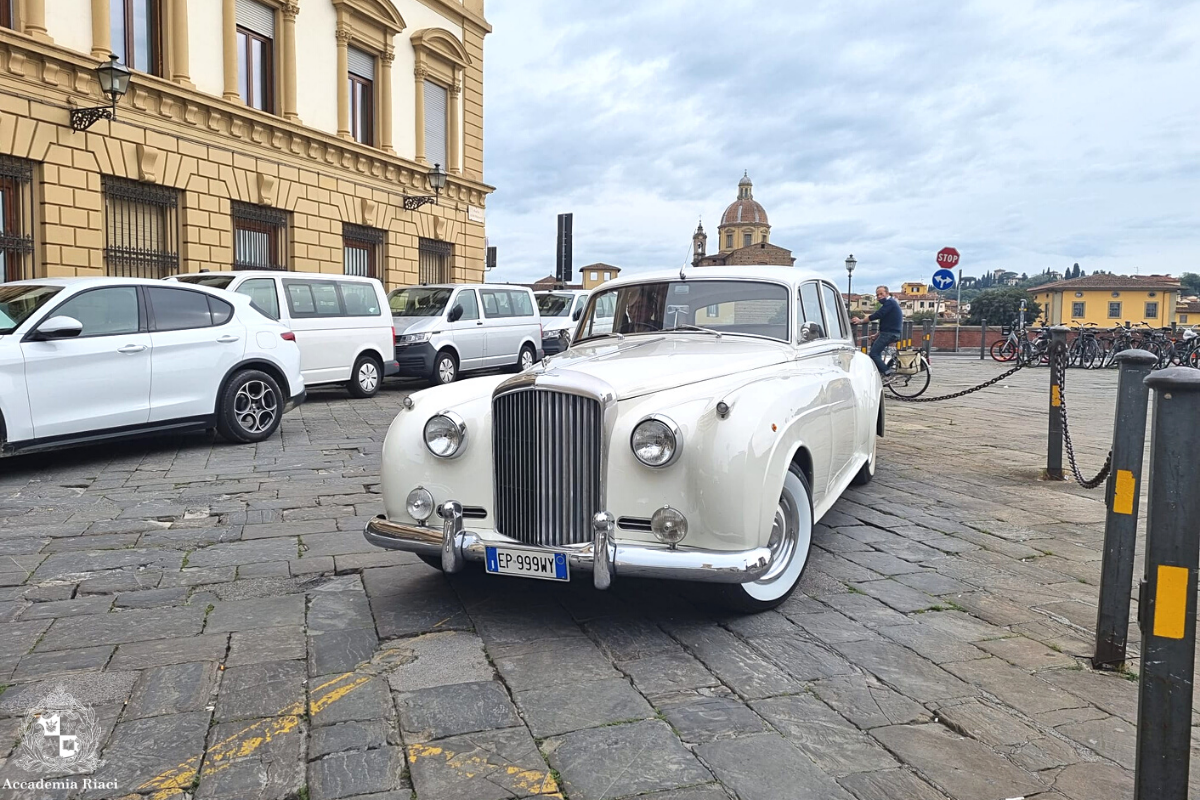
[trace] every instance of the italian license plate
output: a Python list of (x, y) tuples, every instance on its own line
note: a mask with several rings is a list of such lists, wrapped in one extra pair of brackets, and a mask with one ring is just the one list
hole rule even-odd
[(558, 581), (570, 581), (566, 555), (562, 553), (528, 550), (506, 547), (486, 546), (485, 551), (485, 567), (487, 572), (495, 574), (512, 575)]

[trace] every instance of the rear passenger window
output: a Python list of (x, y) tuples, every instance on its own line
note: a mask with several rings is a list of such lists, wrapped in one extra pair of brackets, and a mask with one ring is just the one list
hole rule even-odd
[(332, 282), (302, 281), (283, 281), (290, 311), (294, 317), (318, 317), (343, 315), (336, 285)]
[(513, 316), (533, 316), (533, 304), (529, 294), (525, 292), (515, 291), (508, 291)]
[(379, 316), (383, 313), (374, 285), (349, 281), (343, 282), (339, 281), (338, 285), (341, 290), (346, 316)]
[(486, 313), (490, 317), (510, 317), (514, 316), (510, 295), (515, 293), (503, 290), (482, 290), (483, 300)]
[(814, 322), (820, 327), (822, 337), (827, 336), (827, 331), (822, 313), (817, 286), (814, 282), (801, 285), (800, 292), (802, 322)]
[(232, 318), (234, 309), (232, 305), (225, 301), (214, 297), (209, 297), (208, 302), (213, 324), (215, 326), (224, 325)]
[(209, 305), (209, 296), (201, 292), (177, 289), (150, 287), (148, 291), (150, 303), (154, 316), (154, 325), (156, 331), (170, 331), (210, 327), (212, 323), (212, 316)]
[(250, 297), (253, 305), (263, 314), (275, 320), (280, 320), (280, 312), (275, 280), (269, 279), (253, 279), (243, 282), (235, 291)]

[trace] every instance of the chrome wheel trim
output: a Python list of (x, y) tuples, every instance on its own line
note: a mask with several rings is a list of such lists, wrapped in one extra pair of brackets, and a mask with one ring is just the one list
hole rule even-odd
[(235, 395), (233, 406), (234, 415), (240, 427), (247, 433), (256, 434), (268, 431), (278, 417), (278, 400), (273, 389), (263, 381), (255, 379), (246, 381), (241, 385)]
[(375, 391), (379, 383), (379, 373), (378, 369), (373, 361), (368, 360), (361, 365), (358, 371), (357, 380), (360, 388), (365, 392), (369, 393)]
[(774, 601), (789, 592), (797, 581), (807, 561), (811, 542), (813, 522), (811, 506), (801, 478), (789, 471), (785, 479), (785, 484), (776, 510), (768, 546), (773, 554), (767, 574), (756, 581), (740, 585), (750, 598), (762, 601)]
[(448, 356), (443, 356), (438, 363), (438, 374), (440, 382), (444, 384), (453, 382), (455, 378), (455, 374), (456, 370), (454, 360)]
[(520, 357), (519, 366), (522, 371), (530, 369), (534, 363), (534, 354), (527, 348), (522, 350)]

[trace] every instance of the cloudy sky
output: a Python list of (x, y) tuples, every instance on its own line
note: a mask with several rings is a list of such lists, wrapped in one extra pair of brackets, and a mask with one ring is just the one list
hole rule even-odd
[(798, 263), (844, 280), (843, 260), (849, 252), (857, 257), (856, 287), (929, 277), (937, 250), (949, 244), (961, 250), (965, 275), (1000, 268), (1032, 273), (1071, 266), (1125, 273), (1200, 271), (1200, 1), (1123, 2), (1119, 0), (922, 0), (918, 3), (785, 0), (488, 0), (485, 101), (486, 181), (498, 188), (488, 201), (487, 231), (501, 264), (488, 281), (528, 281), (553, 273), (556, 214), (574, 212), (575, 267), (601, 260), (631, 270), (678, 266), (690, 257), (690, 235), (702, 216), (714, 251), (718, 220), (746, 169), (771, 220), (773, 242), (793, 250)]

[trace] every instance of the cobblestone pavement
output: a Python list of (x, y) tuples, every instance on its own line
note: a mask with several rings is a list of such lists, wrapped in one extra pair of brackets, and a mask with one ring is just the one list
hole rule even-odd
[[(0, 462), (0, 686), (0, 798), (254, 798), (476, 800), (545, 796), (587, 800), (644, 796), (658, 800), (885, 800), (1085, 799), (1131, 797), (1137, 683), (1089, 669), (1104, 512), (1102, 493), (1038, 481), (1045, 444), (1046, 370), (1029, 370), (988, 391), (944, 404), (890, 405), (876, 481), (847, 493), (822, 522), (801, 588), (779, 611), (739, 618), (704, 605), (704, 596), (677, 584), (623, 581), (601, 594), (579, 579), (568, 587), (468, 573), (449, 580), (411, 556), (373, 550), (359, 531), (382, 508), (378, 491), (379, 445), (405, 391), (392, 385), (368, 402), (321, 390), (283, 423), (282, 435), (256, 447), (224, 445), (199, 437), (55, 453)], [(80, 788), (4, 789), (4, 783), (53, 777), (17, 764), (24, 713), (59, 684), (94, 710), (104, 764)], [(1099, 468), (1111, 428), (1115, 374), (1071, 372), (1067, 391), (1084, 469)], [(997, 364), (935, 357), (935, 391), (961, 388), (998, 373)]]

